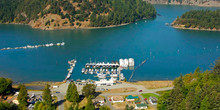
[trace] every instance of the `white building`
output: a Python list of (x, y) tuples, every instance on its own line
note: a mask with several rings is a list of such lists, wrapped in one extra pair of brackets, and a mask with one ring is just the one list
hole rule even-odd
[(147, 104), (143, 103), (139, 104), (135, 104), (135, 109), (147, 109), (147, 107), (148, 109)]
[(134, 59), (133, 58), (129, 58), (128, 60), (130, 68), (131, 67), (135, 66), (134, 65)]
[(153, 105), (157, 105), (157, 100), (159, 100), (155, 97), (150, 96), (149, 98), (149, 102)]
[(117, 102), (121, 103), (119, 102), (124, 102), (124, 98), (121, 96), (112, 96), (111, 99), (113, 103), (119, 103)]
[(104, 79), (100, 79), (100, 81), (95, 81), (95, 85), (97, 86), (101, 86), (105, 85), (112, 86), (114, 83), (114, 81), (110, 79), (111, 80)]

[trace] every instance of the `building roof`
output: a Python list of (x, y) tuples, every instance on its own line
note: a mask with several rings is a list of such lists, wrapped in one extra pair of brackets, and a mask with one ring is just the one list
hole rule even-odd
[(138, 100), (133, 102), (137, 103), (142, 102)]
[(157, 103), (157, 100), (159, 100), (155, 97), (150, 96), (149, 98), (149, 100), (150, 98), (153, 103)]
[(125, 98), (128, 99), (138, 99), (140, 97), (136, 96), (129, 95)]
[(112, 100), (115, 101), (119, 101), (123, 100), (123, 97), (121, 96), (112, 96)]
[(136, 104), (137, 107), (147, 107), (147, 104), (143, 103), (139, 104)]
[(104, 101), (104, 98), (97, 96), (99, 97), (97, 97), (94, 99), (92, 100), (95, 102)]

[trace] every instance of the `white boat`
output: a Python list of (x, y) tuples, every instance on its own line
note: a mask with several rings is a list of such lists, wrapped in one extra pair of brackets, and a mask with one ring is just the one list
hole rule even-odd
[(98, 73), (97, 72), (97, 77), (100, 78), (106, 78), (106, 74)]
[(112, 74), (109, 76), (114, 77), (118, 77), (118, 74)]
[(48, 47), (51, 45), (47, 44), (44, 46)]
[(82, 73), (86, 72), (85, 71), (85, 68), (82, 68)]
[(50, 43), (49, 46), (53, 46), (53, 43)]
[(58, 43), (55, 45), (59, 46), (62, 44)]
[(64, 41), (63, 43), (62, 41), (61, 45), (65, 45)]

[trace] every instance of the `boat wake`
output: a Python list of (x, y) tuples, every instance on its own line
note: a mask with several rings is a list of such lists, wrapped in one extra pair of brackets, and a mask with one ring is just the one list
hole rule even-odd
[(9, 47), (0, 49), (1, 51), (6, 50), (10, 50), (23, 49), (34, 48), (45, 47), (58, 46), (62, 46), (66, 44), (63, 42), (59, 43), (52, 43), (40, 45), (29, 45), (21, 47), (15, 47), (13, 48)]

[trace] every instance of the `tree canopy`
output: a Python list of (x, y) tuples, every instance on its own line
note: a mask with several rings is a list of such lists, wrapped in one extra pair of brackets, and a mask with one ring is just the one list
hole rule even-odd
[(95, 110), (95, 106), (94, 106), (92, 101), (91, 96), (89, 96), (87, 102), (86, 107), (85, 105), (85, 110)]
[(78, 103), (79, 101), (79, 96), (76, 85), (74, 83), (70, 83), (68, 86), (66, 97), (67, 100), (71, 102)]
[(18, 107), (14, 104), (12, 104), (5, 102), (7, 103), (0, 102), (0, 110), (16, 110), (17, 108)]
[(93, 97), (95, 95), (95, 91), (96, 87), (94, 84), (87, 84), (83, 87), (82, 92), (82, 94), (86, 97), (88, 98), (89, 96)]
[[(142, 0), (0, 0), (0, 23), (9, 23), (13, 22), (20, 23), (28, 23), (32, 20), (36, 20), (48, 14), (55, 14), (59, 15), (63, 19), (67, 18), (69, 23), (73, 26), (78, 22), (90, 21), (90, 27), (101, 27), (113, 25), (119, 25), (119, 24), (135, 22), (136, 20), (154, 18), (156, 17), (156, 11), (154, 7), (150, 4)], [(79, 27), (82, 23), (78, 23)], [(73, 3), (78, 4), (73, 6)]]
[(47, 84), (44, 89), (43, 94), (43, 98), (42, 96), (44, 104), (50, 106), (52, 106), (52, 99), (51, 92), (49, 88), (50, 86)]
[(183, 14), (181, 17), (177, 17), (176, 22), (175, 20), (174, 25), (185, 25), (185, 28), (191, 28), (189, 27), (193, 28), (206, 29), (218, 29), (216, 30), (220, 29), (220, 11), (219, 9), (217, 10), (192, 10)]
[(26, 90), (25, 84), (24, 86), (23, 84), (19, 86), (19, 90), (20, 88), (19, 93), (17, 99), (19, 102), (19, 109), (24, 109), (25, 110), (28, 103), (27, 101), (28, 97), (27, 88)]
[(202, 72), (198, 67), (194, 72), (194, 73), (187, 74), (183, 76), (182, 75), (174, 80), (174, 88), (170, 92), (166, 92), (159, 98), (157, 108), (160, 110), (175, 110), (179, 109), (183, 110), (187, 109), (188, 110), (215, 110), (220, 109), (220, 104), (219, 106), (220, 98), (220, 88), (219, 65), (220, 59), (215, 62), (215, 64), (212, 71), (207, 71), (209, 70)]
[(0, 95), (5, 95), (11, 93), (12, 89), (12, 81), (10, 79), (4, 78), (0, 78)]

